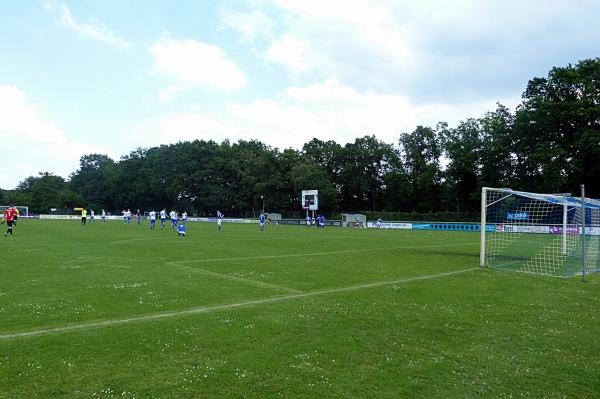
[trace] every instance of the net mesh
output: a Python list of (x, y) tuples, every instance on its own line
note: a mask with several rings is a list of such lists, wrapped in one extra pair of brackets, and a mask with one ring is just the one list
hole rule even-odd
[(600, 201), (592, 200), (581, 201), (581, 199), (558, 195), (549, 195), (518, 192), (507, 189), (485, 189), (485, 217), (486, 225), (484, 255), (484, 266), (554, 276), (570, 276), (583, 272), (584, 266), (586, 273), (600, 271), (599, 255), (600, 249)]

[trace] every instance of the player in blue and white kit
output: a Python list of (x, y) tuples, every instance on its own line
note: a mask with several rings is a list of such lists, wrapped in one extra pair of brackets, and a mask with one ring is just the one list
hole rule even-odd
[(382, 222), (381, 218), (378, 218), (376, 222), (376, 226), (377, 228), (381, 228), (382, 226)]
[(324, 230), (325, 226), (325, 217), (322, 215), (320, 215), (317, 219), (317, 227), (323, 228)]
[(264, 229), (266, 221), (266, 216), (261, 211), (261, 214), (259, 216), (259, 223), (260, 231), (264, 231)]
[(95, 215), (94, 210), (91, 210), (90, 213), (90, 222), (95, 223)]
[(309, 227), (311, 226), (311, 218), (312, 217), (308, 216), (306, 218), (306, 226)]
[(186, 227), (184, 223), (182, 223), (177, 226), (177, 231), (178, 237), (185, 237), (186, 235)]
[(188, 216), (186, 211), (185, 210), (182, 214), (182, 223), (185, 224), (186, 224), (187, 220), (187, 218)]
[(131, 222), (132, 214), (130, 209), (128, 208), (126, 212), (125, 211), (126, 224), (130, 224)]
[(218, 231), (221, 231), (221, 227), (222, 219), (224, 218), (224, 214), (221, 213), (220, 210), (217, 210), (217, 225)]
[(160, 211), (161, 229), (161, 230), (164, 229), (166, 221), (167, 216), (166, 211), (166, 209), (162, 208), (164, 209)]
[(149, 212), (150, 226), (151, 229), (153, 229), (155, 228), (156, 218), (156, 212), (153, 210)]
[(178, 215), (177, 211), (173, 210), (172, 210), (169, 215), (171, 220), (172, 227), (174, 230), (177, 226), (178, 219)]
[(106, 213), (104, 209), (102, 209), (101, 215), (101, 219), (102, 223), (105, 223), (106, 221)]

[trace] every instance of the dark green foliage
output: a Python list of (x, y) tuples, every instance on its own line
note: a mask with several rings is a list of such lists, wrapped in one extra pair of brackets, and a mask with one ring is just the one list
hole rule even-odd
[(40, 213), (47, 213), (53, 208), (72, 211), (74, 207), (86, 207), (86, 201), (84, 197), (70, 189), (69, 184), (61, 177), (48, 172), (44, 172), (35, 177), (31, 176), (21, 182), (13, 194), (10, 199), (11, 204), (25, 205), (29, 206), (31, 212)]
[(404, 133), (400, 138), (401, 157), (407, 176), (409, 185), (411, 189), (409, 193), (409, 210), (415, 210), (419, 212), (423, 212), (438, 208), (441, 200), (441, 179), (440, 158), (442, 150), (437, 132), (428, 127), (418, 126), (415, 131), (410, 134)]
[(517, 177), (521, 184), (527, 184), (540, 191), (578, 192), (579, 183), (587, 184), (589, 194), (596, 196), (600, 195), (600, 188), (598, 182), (600, 178), (600, 166), (598, 162), (600, 154), (600, 59), (582, 61), (575, 66), (570, 65), (562, 68), (553, 68), (547, 78), (535, 78), (530, 81), (523, 96), (523, 103), (516, 111), (516, 126), (513, 130), (517, 163)]

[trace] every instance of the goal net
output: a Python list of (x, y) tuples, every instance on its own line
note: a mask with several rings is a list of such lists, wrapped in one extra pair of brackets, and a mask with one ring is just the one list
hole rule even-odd
[(481, 208), (481, 238), (480, 267), (500, 268), (530, 273), (565, 277), (577, 274), (596, 272), (600, 271), (600, 201), (558, 194), (539, 194), (516, 191), (504, 188), (483, 188)]
[(6, 205), (0, 205), (0, 217), (1, 219), (2, 215), (6, 209), (11, 208), (16, 208), (19, 212), (19, 216), (26, 217), (30, 216), (29, 215), (28, 210), (28, 206), (22, 206), (14, 205), (16, 206)]

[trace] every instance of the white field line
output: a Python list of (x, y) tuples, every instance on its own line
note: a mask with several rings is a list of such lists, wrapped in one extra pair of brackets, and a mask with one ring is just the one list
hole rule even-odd
[[(261, 241), (282, 240), (286, 240), (297, 239), (297, 237), (279, 237), (257, 238), (240, 238), (228, 237), (225, 239), (206, 239), (200, 236), (201, 242), (199, 243), (193, 242), (187, 245), (200, 244), (207, 242), (222, 242), (226, 240), (229, 241)], [(147, 241), (160, 240), (166, 240), (165, 236), (161, 237), (150, 237), (126, 239), (106, 242), (98, 242), (86, 243), (86, 245), (101, 245), (103, 246), (115, 244), (121, 244), (135, 242), (139, 242), (143, 243)], [(74, 243), (42, 243), (37, 245), (44, 246), (66, 246), (81, 245), (81, 243)], [(174, 234), (173, 235), (169, 234), (171, 237), (176, 238)]]
[(405, 249), (436, 248), (480, 245), (478, 243), (469, 242), (471, 243), (453, 244), (448, 244), (424, 246), (425, 245), (404, 246), (373, 248), (364, 248), (345, 250), (323, 252), (301, 253), (274, 255), (265, 255), (241, 257), (215, 258), (202, 259), (196, 260), (178, 262), (187, 264), (192, 263), (203, 263), (208, 262), (229, 261), (248, 260), (259, 259), (274, 259), (283, 258), (306, 257), (322, 255), (330, 255), (350, 253), (378, 251)]
[(388, 281), (375, 282), (346, 287), (341, 287), (288, 295), (228, 304), (204, 307), (200, 307), (173, 312), (154, 314), (133, 317), (120, 319), (114, 319), (96, 322), (76, 324), (68, 326), (6, 334), (0, 336), (0, 341), (12, 339), (66, 332), (113, 326), (138, 322), (144, 322), (195, 314), (211, 313), (217, 311), (266, 304), (315, 296), (377, 287), (395, 284), (407, 283), (415, 281), (432, 279), (454, 275), (481, 269), (477, 267), (470, 268), (449, 272)]
[(197, 273), (219, 278), (236, 281), (265, 288), (276, 289), (282, 291), (297, 293), (301, 293), (302, 291), (272, 284), (262, 282), (254, 280), (231, 275), (223, 274), (201, 269), (196, 268), (189, 266), (184, 265), (183, 262), (167, 262), (168, 265), (171, 265), (179, 268), (183, 268)]

